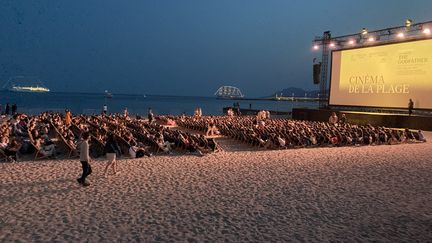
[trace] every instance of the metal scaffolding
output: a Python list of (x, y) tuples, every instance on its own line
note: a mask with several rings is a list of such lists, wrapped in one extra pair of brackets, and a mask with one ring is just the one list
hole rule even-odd
[[(329, 63), (330, 61), (330, 52), (336, 50), (342, 50), (370, 46), (385, 44), (396, 43), (403, 41), (429, 39), (432, 37), (431, 33), (432, 27), (432, 21), (413, 24), (411, 20), (407, 20), (405, 25), (372, 31), (368, 31), (367, 29), (363, 28), (361, 32), (359, 33), (335, 37), (331, 37), (330, 31), (324, 31), (323, 36), (317, 37), (313, 40), (314, 47), (318, 47), (321, 46), (322, 51), (320, 77), (319, 108), (327, 108), (329, 96), (329, 85), (330, 81), (328, 75), (330, 67)], [(400, 39), (400, 33), (403, 33), (403, 39)], [(374, 41), (369, 41), (371, 37)]]

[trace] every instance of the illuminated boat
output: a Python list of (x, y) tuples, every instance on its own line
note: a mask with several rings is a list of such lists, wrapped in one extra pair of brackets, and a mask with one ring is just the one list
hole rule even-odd
[(14, 76), (16, 77), (11, 77), (3, 86), (3, 90), (6, 90), (14, 92), (34, 92), (41, 93), (50, 92), (50, 89), (45, 86), (42, 81), (35, 77), (21, 76)]
[(46, 88), (47, 87), (37, 86), (24, 86), (12, 85), (10, 89), (9, 87), (9, 91), (18, 92), (50, 92), (50, 89)]
[(112, 98), (113, 97), (112, 93), (107, 90), (105, 90), (104, 95), (105, 93), (105, 98)]

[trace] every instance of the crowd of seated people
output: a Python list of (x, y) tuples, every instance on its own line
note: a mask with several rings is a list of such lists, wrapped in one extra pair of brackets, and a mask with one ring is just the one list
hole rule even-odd
[(47, 119), (44, 114), (37, 116), (29, 117), (23, 114), (16, 114), (11, 117), (7, 116), (2, 116), (1, 123), (1, 147), (2, 153), (9, 157), (12, 160), (17, 160), (20, 155), (30, 154), (34, 152), (38, 153), (43, 156), (51, 156), (55, 155), (55, 146), (50, 139), (50, 126), (46, 123)]
[(0, 148), (2, 152), (6, 158), (11, 160), (15, 161), (19, 158), (17, 158), (18, 154), (18, 150), (20, 149), (21, 145), (17, 140), (18, 139), (13, 138), (10, 142), (9, 139), (7, 136), (2, 136), (0, 139)]
[(74, 156), (78, 155), (77, 149), (80, 138), (82, 132), (90, 129), (90, 125), (83, 120), (81, 116), (71, 118), (67, 111), (66, 116), (58, 113), (49, 113), (45, 112), (35, 116), (16, 115), (12, 118), (3, 117), (3, 121), (2, 130), (8, 131), (6, 137), (14, 138), (19, 144), (19, 148), (17, 151), (21, 155), (35, 155), (29, 158), (56, 158), (57, 154), (64, 154), (70, 156)]
[[(149, 123), (143, 120), (136, 119), (134, 120), (126, 121), (126, 127), (130, 128), (132, 132), (136, 133), (136, 138), (141, 139), (143, 144), (156, 147), (156, 151), (160, 150), (166, 153), (171, 153), (175, 149), (181, 151), (186, 151), (190, 153), (194, 153), (201, 155), (215, 151), (212, 146), (209, 145), (209, 141), (203, 136), (192, 134), (178, 130), (171, 129), (167, 127), (153, 123)], [(172, 119), (171, 117), (166, 119)]]
[(170, 117), (166, 116), (157, 116), (156, 119), (157, 120), (159, 124), (167, 126), (174, 126), (176, 125), (175, 120)]
[(257, 116), (256, 117), (257, 121), (263, 121), (269, 119), (270, 119), (270, 112), (265, 110), (260, 110), (262, 111), (257, 112)]
[[(147, 156), (151, 156), (152, 152), (157, 153), (160, 151), (164, 153), (171, 154), (176, 150), (180, 152), (184, 151), (201, 155), (214, 151), (213, 147), (209, 144), (207, 139), (202, 136), (199, 136), (180, 131), (174, 130), (155, 123), (149, 123), (148, 121), (140, 119), (132, 119), (117, 115), (112, 115), (108, 116), (95, 116), (87, 117), (87, 121), (95, 127), (98, 125), (100, 130), (103, 130), (99, 134), (105, 134), (109, 131), (115, 135), (124, 154), (134, 154), (132, 150), (135, 150), (135, 147), (139, 148), (139, 152), (135, 154), (139, 156), (143, 154)], [(97, 133), (90, 131), (90, 133), (97, 135)]]
[(177, 116), (157, 117), (156, 122), (150, 123), (146, 120), (133, 118), (119, 114), (90, 116), (83, 115), (73, 116), (68, 110), (65, 114), (45, 112), (34, 116), (19, 114), (12, 116), (1, 116), (0, 121), (0, 156), (15, 160), (28, 155), (28, 159), (43, 158), (53, 158), (78, 155), (78, 150), (81, 134), (88, 131), (91, 135), (90, 146), (92, 156), (97, 157), (104, 155), (104, 148), (108, 135), (112, 133), (120, 145), (122, 155), (134, 158), (148, 156), (158, 153), (189, 153), (199, 155), (218, 151), (219, 147), (215, 140), (201, 135), (167, 127), (167, 121), (174, 121), (177, 125), (213, 135), (218, 133), (249, 144), (267, 149), (275, 149), (326, 146), (349, 146), (394, 144), (412, 142), (426, 142), (423, 132), (406, 129), (392, 129), (384, 127), (367, 125), (356, 125), (345, 122), (330, 123), (326, 122), (302, 121), (286, 119), (269, 119), (263, 115), (258, 117), (250, 116), (235, 117), (231, 116)]
[[(30, 117), (30, 121), (28, 127), (28, 138), (29, 147), (34, 149), (43, 158), (55, 158), (58, 153), (66, 153), (71, 156), (73, 152), (77, 156), (76, 145), (79, 139), (78, 135), (74, 134), (70, 129), (70, 124), (67, 123), (59, 113), (49, 113), (45, 112), (40, 114), (37, 116)], [(23, 154), (27, 152), (24, 149)]]
[(324, 146), (350, 146), (371, 145), (394, 144), (410, 142), (424, 142), (425, 139), (421, 131), (412, 131), (408, 129), (403, 130), (399, 129), (392, 129), (384, 127), (367, 125), (357, 125), (346, 123), (340, 123), (336, 124), (327, 122), (306, 121), (285, 119), (264, 119), (250, 116), (234, 117), (223, 116), (210, 118), (206, 117), (199, 118), (195, 117), (183, 117), (177, 117), (177, 124), (192, 129), (200, 131), (205, 131), (211, 122), (215, 124), (221, 133), (226, 136), (248, 143), (255, 146), (272, 149)]

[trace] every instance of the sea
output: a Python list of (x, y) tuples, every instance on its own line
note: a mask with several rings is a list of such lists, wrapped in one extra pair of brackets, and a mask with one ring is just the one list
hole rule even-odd
[(183, 113), (187, 115), (192, 115), (195, 109), (199, 106), (202, 110), (204, 115), (222, 115), (224, 107), (232, 106), (238, 102), (241, 108), (262, 110), (283, 111), (289, 112), (294, 108), (314, 108), (318, 107), (318, 102), (292, 101), (260, 100), (244, 100), (219, 99), (213, 97), (151, 95), (113, 94), (110, 99), (103, 93), (81, 93), (51, 92), (41, 93), (19, 92), (5, 91), (0, 91), (0, 96), (1, 112), (4, 112), (6, 103), (17, 105), (19, 113), (24, 113), (32, 115), (38, 114), (45, 111), (62, 112), (66, 109), (70, 110), (75, 114), (100, 114), (105, 103), (108, 108), (108, 113), (122, 113), (126, 107), (130, 115), (138, 115), (142, 116), (147, 114), (149, 107), (157, 115), (179, 115)]

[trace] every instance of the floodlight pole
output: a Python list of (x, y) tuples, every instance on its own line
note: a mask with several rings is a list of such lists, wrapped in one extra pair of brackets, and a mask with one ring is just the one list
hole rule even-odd
[(329, 65), (329, 47), (331, 39), (331, 35), (330, 31), (325, 31), (321, 40), (322, 42), (322, 47), (321, 72), (320, 82), (319, 101), (319, 108), (327, 108), (328, 102), (328, 91), (327, 82)]

